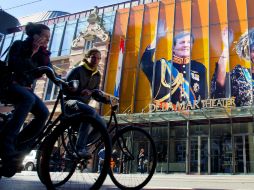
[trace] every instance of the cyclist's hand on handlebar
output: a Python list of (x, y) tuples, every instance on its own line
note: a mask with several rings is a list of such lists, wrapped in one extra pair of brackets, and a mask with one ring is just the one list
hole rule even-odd
[(85, 89), (81, 91), (81, 95), (84, 96), (91, 96), (92, 95), (92, 91), (88, 90), (89, 89)]
[(73, 87), (69, 87), (68, 85), (67, 90), (70, 92), (76, 92), (77, 90), (77, 89)]
[(65, 84), (67, 84), (66, 87), (67, 85), (67, 90), (70, 92), (76, 92), (78, 90), (79, 82), (78, 80), (73, 80), (69, 81)]
[(111, 99), (110, 95), (100, 90), (96, 89), (95, 88), (92, 92), (92, 95), (93, 99), (94, 99), (99, 102), (106, 103), (104, 104), (109, 104), (111, 103)]

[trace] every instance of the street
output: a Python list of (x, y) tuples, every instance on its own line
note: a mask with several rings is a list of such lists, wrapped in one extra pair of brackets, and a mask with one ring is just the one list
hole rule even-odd
[[(155, 174), (152, 179), (144, 189), (156, 190), (165, 189), (174, 190), (172, 189), (183, 190), (193, 189), (198, 190), (254, 190), (254, 175), (196, 175), (174, 174)], [(25, 171), (17, 174), (11, 178), (5, 178), (3, 177), (0, 181), (0, 190), (44, 190), (46, 189), (42, 183), (40, 182), (36, 172), (30, 172)], [(105, 190), (110, 189), (118, 189), (112, 182), (109, 176), (108, 176), (104, 183), (103, 187), (101, 189)], [(70, 187), (67, 186), (65, 189), (70, 189), (75, 190), (81, 188), (75, 188), (75, 184), (72, 183)]]

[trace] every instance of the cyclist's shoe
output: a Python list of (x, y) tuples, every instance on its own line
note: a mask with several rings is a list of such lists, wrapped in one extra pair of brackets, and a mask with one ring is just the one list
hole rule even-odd
[(5, 167), (1, 167), (0, 170), (0, 176), (7, 177), (8, 177), (8, 178), (13, 176), (17, 173), (16, 172), (15, 168), (10, 167), (10, 168)]
[(23, 169), (22, 161), (23, 161), (24, 156), (25, 155), (20, 152), (16, 152), (10, 157), (9, 157), (5, 155), (2, 159), (0, 163), (0, 175), (4, 176), (5, 177), (12, 177), (16, 173), (20, 173)]
[(20, 161), (20, 160), (15, 159), (15, 160), (12, 159), (7, 161), (5, 160), (6, 161), (1, 160), (0, 169), (0, 176), (8, 177), (12, 177), (13, 176), (17, 173), (22, 171), (23, 167)]

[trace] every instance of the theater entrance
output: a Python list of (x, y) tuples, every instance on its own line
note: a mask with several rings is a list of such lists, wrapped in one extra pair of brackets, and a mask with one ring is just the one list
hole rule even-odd
[(234, 135), (234, 158), (234, 167), (235, 173), (252, 173), (254, 168), (254, 164), (253, 160), (254, 156), (254, 148), (253, 144), (254, 140), (254, 136), (252, 135), (240, 134), (238, 135)]
[(193, 173), (208, 173), (208, 136), (205, 136), (200, 135), (196, 136), (192, 136), (190, 140), (190, 172)]

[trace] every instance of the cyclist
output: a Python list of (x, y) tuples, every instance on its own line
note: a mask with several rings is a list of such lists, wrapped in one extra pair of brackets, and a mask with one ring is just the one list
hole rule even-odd
[[(26, 139), (34, 137), (39, 134), (42, 130), (49, 113), (48, 109), (41, 99), (33, 92), (33, 85), (36, 79), (42, 76), (37, 73), (31, 73), (31, 70), (35, 69), (40, 66), (52, 66), (50, 62), (50, 52), (46, 49), (50, 38), (50, 29), (46, 25), (33, 23), (28, 23), (25, 28), (27, 37), (24, 41), (18, 40), (13, 43), (10, 48), (8, 58), (8, 67), (13, 73), (13, 79), (8, 89), (7, 96), (8, 101), (14, 104), (15, 109), (11, 118), (4, 127), (1, 139), (1, 157), (4, 164), (2, 170), (2, 171), (10, 167), (18, 169), (24, 152), (20, 151), (16, 148), (16, 143), (18, 138), (22, 139)], [(20, 130), (29, 112), (31, 112), (34, 117), (30, 123), (20, 132)]]
[[(95, 109), (88, 105), (91, 98), (92, 90), (95, 89), (99, 89), (100, 79), (101, 79), (101, 75), (98, 69), (98, 65), (101, 59), (101, 52), (97, 49), (90, 49), (86, 54), (80, 65), (71, 70), (67, 75), (67, 81), (75, 80), (79, 80), (79, 88), (70, 92), (68, 90), (68, 99), (65, 103), (66, 108), (66, 112), (69, 113), (83, 112), (96, 118), (102, 122), (106, 126), (105, 122), (101, 118), (99, 114), (97, 113)], [(78, 137), (76, 144), (76, 148), (79, 156), (84, 157), (90, 157), (91, 155), (86, 149), (85, 147), (87, 140), (89, 132), (89, 123), (82, 123), (79, 128)]]

